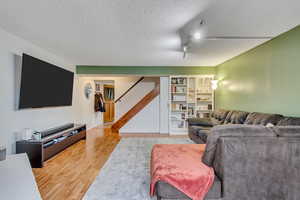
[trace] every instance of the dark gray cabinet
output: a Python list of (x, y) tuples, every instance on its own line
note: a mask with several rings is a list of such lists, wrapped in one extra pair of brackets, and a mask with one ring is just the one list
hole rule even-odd
[(28, 140), (16, 141), (16, 153), (27, 153), (31, 164), (32, 168), (39, 168), (43, 167), (43, 162), (60, 152), (71, 145), (81, 140), (86, 138), (86, 125), (74, 124), (72, 128), (67, 128), (64, 130), (58, 127), (56, 132), (54, 128), (51, 134), (47, 133), (47, 136), (43, 137), (40, 141)]

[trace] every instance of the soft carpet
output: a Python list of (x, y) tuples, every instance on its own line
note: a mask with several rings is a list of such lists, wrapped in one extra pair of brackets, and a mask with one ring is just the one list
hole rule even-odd
[(83, 199), (86, 200), (152, 200), (156, 199), (149, 196), (150, 180), (150, 159), (152, 147), (155, 144), (189, 144), (193, 142), (186, 138), (123, 138), (117, 146), (103, 167), (93, 183), (88, 190)]

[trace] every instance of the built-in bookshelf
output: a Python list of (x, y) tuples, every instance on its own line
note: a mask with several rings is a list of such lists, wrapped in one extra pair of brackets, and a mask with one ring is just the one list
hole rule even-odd
[(170, 90), (169, 94), (170, 100), (170, 134), (187, 134), (187, 119), (195, 117), (208, 117), (214, 108), (214, 94), (213, 90), (211, 86), (211, 82), (214, 77), (212, 76), (170, 76)]

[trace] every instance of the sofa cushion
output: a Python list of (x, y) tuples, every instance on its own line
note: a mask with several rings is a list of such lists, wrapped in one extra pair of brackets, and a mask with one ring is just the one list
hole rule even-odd
[(210, 129), (211, 129), (210, 127), (194, 126), (189, 126), (188, 129), (189, 129), (188, 132), (189, 138), (195, 142), (197, 144), (205, 144), (207, 139), (207, 135)]
[(243, 124), (245, 121), (249, 113), (248, 112), (240, 111), (231, 111), (227, 116), (224, 122), (224, 124)]
[(217, 126), (211, 129), (207, 139), (207, 142), (204, 154), (202, 158), (202, 161), (209, 166), (213, 167), (213, 162), (215, 158), (215, 153), (218, 139), (221, 137), (227, 136), (244, 137), (258, 137), (256, 136), (265, 137), (276, 137), (277, 135), (273, 129), (264, 126), (242, 125), (239, 124), (235, 125), (225, 125)]
[(251, 125), (267, 125), (269, 123), (276, 125), (283, 117), (282, 115), (276, 114), (272, 114), (262, 113), (255, 112), (248, 114), (248, 115), (244, 123), (244, 124)]
[(205, 144), (207, 141), (208, 136), (210, 133), (211, 128), (207, 129), (200, 129), (197, 131), (197, 135)]
[(188, 131), (189, 133), (194, 135), (198, 135), (198, 130), (204, 127), (200, 126), (188, 126)]
[(225, 121), (224, 119), (224, 124), (228, 123), (226, 122), (230, 120), (228, 119), (230, 119), (232, 114), (234, 114), (232, 113), (236, 111), (229, 111), (226, 116)]
[(199, 136), (192, 134), (189, 133), (188, 135), (189, 137), (194, 143), (199, 144), (205, 144), (205, 140), (204, 142)]
[(220, 123), (223, 123), (225, 121), (226, 117), (229, 112), (230, 111), (222, 109), (218, 109), (214, 111), (213, 114), (214, 118), (220, 121)]
[(221, 125), (222, 123), (223, 122), (215, 118), (211, 118), (211, 122), (213, 125), (214, 126)]
[(277, 124), (279, 126), (289, 126), (291, 125), (300, 126), (300, 118), (296, 117), (285, 117), (281, 119)]
[(216, 157), (215, 161), (222, 161), (216, 165), (219, 170), (217, 171), (214, 163), (215, 172), (222, 181), (222, 189), (223, 200), (298, 200), (300, 196), (300, 172), (299, 168), (300, 164), (299, 154), (300, 150), (300, 138), (261, 137), (223, 137), (218, 140)]
[(278, 137), (291, 137), (300, 138), (300, 126), (275, 126), (277, 127), (273, 127), (274, 131), (276, 132)]
[[(156, 194), (162, 198), (171, 199), (190, 199), (190, 198), (180, 191), (171, 185), (167, 183), (162, 181), (158, 181), (156, 184)], [(220, 179), (216, 176), (215, 175), (214, 182), (208, 193), (207, 193), (205, 198), (214, 199), (222, 198), (221, 197), (221, 183)]]
[(212, 127), (213, 125), (213, 124), (210, 118), (189, 118), (188, 120), (187, 118), (188, 124), (189, 126), (193, 125), (200, 126), (205, 126)]

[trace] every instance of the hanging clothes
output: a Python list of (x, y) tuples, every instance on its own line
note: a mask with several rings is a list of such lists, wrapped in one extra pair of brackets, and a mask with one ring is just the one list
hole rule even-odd
[(104, 101), (103, 97), (101, 93), (96, 93), (95, 96), (95, 103), (94, 108), (95, 112), (105, 112), (105, 108)]

